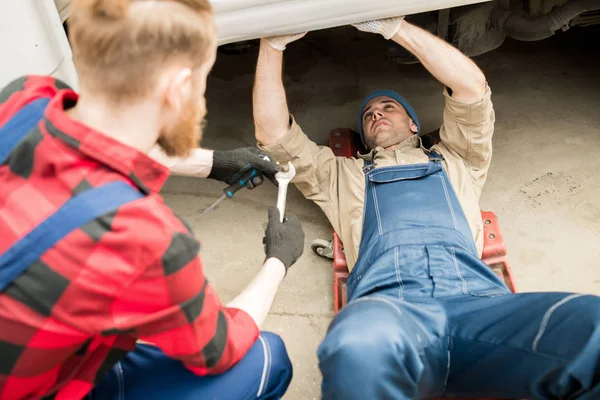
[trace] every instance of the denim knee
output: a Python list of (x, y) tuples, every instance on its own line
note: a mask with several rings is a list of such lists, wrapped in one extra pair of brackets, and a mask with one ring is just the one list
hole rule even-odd
[(366, 327), (361, 330), (345, 330), (338, 332), (334, 332), (326, 337), (319, 349), (319, 357), (322, 361), (332, 357), (340, 359), (340, 364), (348, 366), (347, 370), (352, 366), (358, 367), (346, 372), (352, 373), (363, 374), (363, 368), (367, 368), (384, 363), (395, 363), (397, 358), (418, 358), (418, 350), (415, 345), (399, 332), (402, 328), (396, 325), (392, 326), (382, 321), (379, 325)]
[(394, 309), (380, 304), (357, 304), (349, 307), (338, 315), (318, 351), (319, 363), (323, 376), (323, 398), (356, 399), (375, 398), (389, 396), (401, 399), (416, 395), (419, 380), (422, 375), (424, 366), (419, 354), (420, 345), (410, 323), (401, 324), (401, 318)]

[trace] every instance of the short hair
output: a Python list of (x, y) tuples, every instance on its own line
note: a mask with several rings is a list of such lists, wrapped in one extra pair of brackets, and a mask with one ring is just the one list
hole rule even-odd
[(116, 101), (147, 97), (154, 89), (163, 66), (180, 64), (195, 69), (207, 62), (211, 55), (211, 49), (216, 48), (216, 30), (212, 14), (212, 9), (208, 0), (75, 0), (71, 17), (68, 22), (70, 42), (72, 46), (74, 60), (81, 84), (95, 93), (102, 94)]

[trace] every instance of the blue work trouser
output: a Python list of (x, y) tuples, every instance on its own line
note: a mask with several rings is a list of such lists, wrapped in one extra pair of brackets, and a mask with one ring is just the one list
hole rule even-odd
[(138, 343), (137, 348), (115, 365), (107, 375), (96, 387), (88, 397), (93, 400), (173, 399), (182, 400), (229, 400), (280, 399), (287, 389), (292, 378), (292, 367), (283, 342), (279, 336), (263, 331), (258, 340), (241, 361), (228, 371), (220, 375), (200, 377), (185, 368), (181, 362), (168, 357), (157, 347)]
[(600, 297), (562, 293), (525, 293), (485, 297), (463, 296), (451, 298), (430, 298), (400, 299), (396, 296), (375, 295), (358, 298), (347, 305), (336, 318), (319, 350), (320, 367), (324, 376), (323, 399), (417, 399), (441, 396), (490, 397), (521, 399), (561, 399), (600, 400)]
[(323, 379), (322, 391), (324, 399), (361, 400), (403, 400), (448, 396), (544, 399), (600, 400), (600, 297), (561, 293), (511, 294), (505, 284), (479, 259), (466, 216), (442, 165), (443, 158), (432, 151), (429, 163), (366, 169), (364, 220), (358, 260), (347, 281), (349, 303), (334, 320), (318, 352)]

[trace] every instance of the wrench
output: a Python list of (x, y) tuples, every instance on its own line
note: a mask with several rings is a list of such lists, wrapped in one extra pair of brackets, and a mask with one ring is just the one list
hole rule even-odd
[(280, 217), (280, 222), (284, 222), (283, 221), (285, 210), (286, 203), (287, 189), (288, 185), (295, 175), (296, 171), (292, 163), (288, 162), (288, 172), (279, 172), (275, 174), (275, 178), (277, 179), (279, 186), (277, 204), (277, 208), (279, 209)]

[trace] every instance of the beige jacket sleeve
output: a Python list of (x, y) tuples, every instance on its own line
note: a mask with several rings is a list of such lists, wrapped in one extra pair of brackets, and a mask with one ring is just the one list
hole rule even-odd
[(440, 132), (441, 143), (437, 146), (444, 146), (448, 152), (461, 158), (470, 174), (471, 178), (479, 196), (486, 180), (492, 157), (492, 138), (494, 130), (495, 115), (491, 99), (491, 89), (486, 85), (486, 89), (482, 99), (473, 103), (464, 103), (451, 97), (445, 88), (444, 95), (446, 100), (443, 121)]
[(271, 155), (275, 160), (284, 165), (291, 160), (296, 170), (296, 176), (292, 181), (307, 199), (314, 201), (325, 213), (331, 221), (335, 220), (335, 212), (338, 200), (336, 191), (338, 175), (336, 157), (330, 148), (318, 145), (309, 139), (296, 122), (294, 118), (290, 116), (291, 122), (289, 131), (275, 144), (265, 146), (258, 142), (258, 147)]

